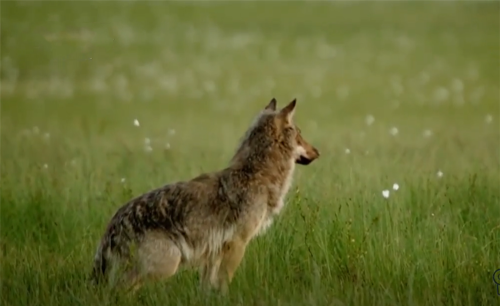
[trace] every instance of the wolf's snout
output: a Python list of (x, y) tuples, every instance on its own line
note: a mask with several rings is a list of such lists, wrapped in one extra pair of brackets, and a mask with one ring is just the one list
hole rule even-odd
[(301, 154), (299, 157), (296, 161), (296, 163), (303, 165), (308, 165), (320, 156), (320, 155), (319, 151), (316, 149), (317, 148), (311, 147), (309, 151), (308, 150), (305, 154)]

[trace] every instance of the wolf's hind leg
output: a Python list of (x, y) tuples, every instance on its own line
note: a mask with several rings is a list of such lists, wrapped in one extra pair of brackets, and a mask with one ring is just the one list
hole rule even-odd
[(132, 269), (123, 274), (122, 282), (121, 286), (128, 292), (130, 293), (134, 293), (141, 287), (142, 287), (143, 283), (142, 279), (137, 269)]
[(132, 291), (133, 292), (137, 290), (142, 284), (141, 276), (136, 265), (135, 267), (132, 262), (125, 260), (122, 260), (115, 262), (110, 273), (109, 285), (114, 292), (115, 290), (128, 292)]
[(181, 261), (182, 255), (180, 250), (176, 244), (162, 233), (149, 233), (141, 245), (138, 251), (141, 269), (141, 273), (146, 280), (157, 281), (168, 278), (174, 275), (177, 271)]

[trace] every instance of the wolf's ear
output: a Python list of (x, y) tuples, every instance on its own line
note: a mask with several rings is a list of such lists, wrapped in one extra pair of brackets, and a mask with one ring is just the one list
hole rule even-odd
[(282, 109), (280, 111), (280, 115), (281, 117), (289, 122), (291, 122), (293, 118), (295, 111), (296, 103), (296, 99), (295, 99), (292, 101), (286, 106)]
[(275, 111), (276, 109), (277, 102), (275, 98), (273, 98), (265, 108), (265, 110), (270, 110)]

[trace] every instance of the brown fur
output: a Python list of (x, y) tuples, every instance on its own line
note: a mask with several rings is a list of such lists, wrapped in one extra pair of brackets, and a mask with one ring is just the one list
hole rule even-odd
[(274, 216), (278, 214), (284, 205), (284, 198), (290, 186), (295, 164), (308, 164), (320, 156), (318, 151), (304, 140), (293, 122), (296, 101), (294, 100), (281, 110), (276, 111), (276, 100), (272, 99), (247, 131), (228, 167), (217, 172), (203, 174), (191, 180), (172, 183), (146, 193), (128, 202), (117, 211), (108, 225), (95, 256), (93, 278), (96, 282), (104, 278), (126, 288), (138, 289), (146, 280), (162, 280), (174, 275), (180, 267), (199, 267), (201, 283), (225, 291), (245, 254), (245, 250), (250, 240), (270, 226)]

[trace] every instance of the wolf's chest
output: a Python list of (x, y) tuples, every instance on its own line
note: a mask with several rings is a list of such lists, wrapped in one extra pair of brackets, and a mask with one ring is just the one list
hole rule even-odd
[(285, 179), (277, 196), (277, 203), (274, 205), (268, 206), (268, 210), (266, 214), (259, 230), (259, 235), (263, 234), (272, 224), (275, 216), (279, 214), (285, 205), (285, 199), (288, 192), (292, 184), (293, 179), (293, 175), (295, 164), (296, 163), (292, 163), (291, 168)]
[(287, 174), (285, 178), (281, 187), (281, 189), (278, 195), (278, 201), (276, 206), (272, 208), (272, 215), (279, 214), (285, 205), (285, 199), (288, 192), (289, 191), (293, 181), (293, 175), (295, 166), (295, 162), (291, 162), (290, 167), (290, 169)]

